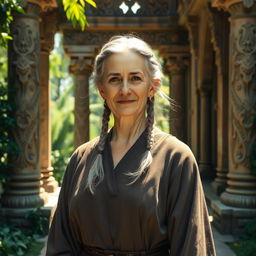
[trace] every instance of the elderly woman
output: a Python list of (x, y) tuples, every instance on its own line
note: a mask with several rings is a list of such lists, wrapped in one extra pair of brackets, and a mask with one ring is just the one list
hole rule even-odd
[[(85, 256), (104, 255), (205, 256), (215, 255), (213, 240), (205, 201), (197, 164), (195, 159), (189, 147), (170, 134), (166, 134), (154, 126), (154, 94), (160, 90), (161, 78), (161, 71), (160, 66), (150, 47), (143, 40), (130, 36), (118, 36), (112, 38), (101, 50), (95, 61), (94, 72), (94, 80), (101, 96), (105, 100), (101, 136), (82, 145), (72, 155), (65, 174), (58, 204), (48, 237), (47, 256)], [(114, 127), (109, 130), (108, 125), (110, 113), (114, 115)]]

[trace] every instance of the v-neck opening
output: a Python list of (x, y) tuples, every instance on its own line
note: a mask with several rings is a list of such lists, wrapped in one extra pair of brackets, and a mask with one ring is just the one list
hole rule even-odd
[(113, 133), (113, 127), (109, 133), (108, 140), (107, 142), (110, 155), (111, 163), (111, 169), (115, 172), (119, 168), (122, 163), (127, 157), (130, 153), (136, 146), (139, 143), (146, 132), (147, 128), (144, 129), (144, 130), (137, 139), (118, 162), (116, 166), (114, 168), (114, 162), (112, 149), (111, 145), (111, 141)]

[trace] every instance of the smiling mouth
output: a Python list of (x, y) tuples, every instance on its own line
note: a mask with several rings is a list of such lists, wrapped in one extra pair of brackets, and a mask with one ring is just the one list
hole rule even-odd
[(118, 101), (117, 102), (117, 103), (122, 104), (127, 104), (135, 102), (135, 100), (120, 100)]

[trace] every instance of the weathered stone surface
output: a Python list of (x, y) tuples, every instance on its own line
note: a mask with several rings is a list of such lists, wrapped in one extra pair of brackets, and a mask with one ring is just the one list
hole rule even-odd
[(11, 158), (12, 169), (10, 171), (10, 181), (2, 199), (2, 212), (4, 216), (7, 211), (7, 217), (12, 219), (12, 215), (20, 218), (23, 213), (44, 204), (47, 200), (47, 196), (44, 190), (41, 186), (41, 176), (39, 164), (40, 149), (39, 144), (39, 107), (40, 89), (39, 66), (39, 55), (40, 51), (39, 36), (39, 16), (40, 6), (28, 3), (26, 7), (26, 14), (19, 15), (15, 16), (11, 29), (11, 33), (14, 40), (10, 42), (9, 55), (9, 84), (10, 98), (14, 105), (14, 112), (15, 124), (11, 131), (11, 135), (13, 139), (18, 146), (19, 152), (16, 156)]

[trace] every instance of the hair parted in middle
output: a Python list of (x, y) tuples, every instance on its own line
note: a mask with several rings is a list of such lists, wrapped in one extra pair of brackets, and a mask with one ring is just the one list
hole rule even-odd
[[(100, 84), (103, 80), (104, 66), (106, 59), (113, 54), (117, 53), (121, 53), (127, 50), (133, 51), (143, 57), (144, 57), (149, 80), (155, 91), (159, 93), (161, 96), (171, 102), (171, 100), (160, 88), (161, 80), (163, 75), (162, 74), (161, 67), (151, 47), (144, 41), (132, 35), (119, 36), (121, 35), (111, 38), (103, 47), (95, 59), (93, 74), (94, 81), (96, 85)], [(89, 171), (86, 187), (90, 190), (93, 195), (97, 185), (104, 179), (104, 172), (102, 158), (102, 152), (103, 152), (108, 132), (108, 123), (111, 112), (105, 100), (102, 122), (102, 127), (100, 137), (97, 146), (97, 155)], [(154, 97), (147, 100), (147, 123), (146, 127), (147, 131), (147, 149), (141, 159), (141, 163), (139, 169), (134, 172), (127, 173), (133, 180), (128, 184), (132, 184), (138, 180), (138, 179), (152, 162), (152, 155), (150, 151), (152, 147), (153, 143), (154, 110)], [(155, 80), (159, 80), (159, 82), (156, 89)]]

